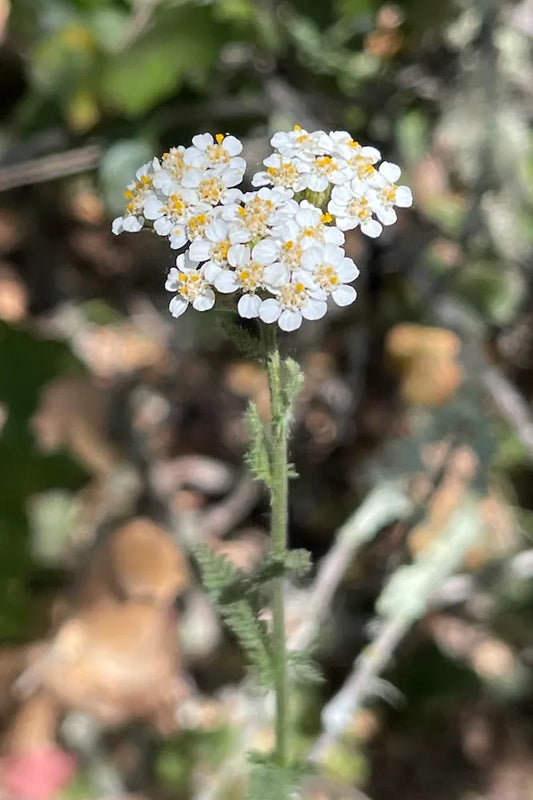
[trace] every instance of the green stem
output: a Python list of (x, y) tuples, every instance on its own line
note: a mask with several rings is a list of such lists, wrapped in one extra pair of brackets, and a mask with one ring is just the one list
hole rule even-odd
[[(288, 503), (288, 415), (284, 404), (280, 357), (276, 340), (276, 330), (274, 326), (263, 327), (263, 340), (266, 346), (267, 368), (271, 407), (271, 480), (270, 495), (271, 517), (271, 547), (273, 559), (285, 561), (287, 549)], [(284, 582), (282, 577), (274, 580), (273, 591), (273, 629), (272, 634), (276, 703), (276, 758), (280, 766), (286, 765), (288, 758), (287, 736), (288, 720), (288, 695), (285, 617)]]

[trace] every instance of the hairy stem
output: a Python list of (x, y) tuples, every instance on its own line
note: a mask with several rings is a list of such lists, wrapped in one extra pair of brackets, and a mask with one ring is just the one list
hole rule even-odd
[[(288, 504), (288, 435), (289, 421), (283, 395), (283, 383), (280, 358), (277, 346), (275, 327), (264, 327), (263, 338), (266, 346), (267, 368), (271, 407), (271, 437), (270, 441), (271, 477), (270, 503), (271, 509), (271, 548), (274, 559), (284, 560), (287, 548)], [(276, 703), (276, 758), (280, 767), (288, 762), (287, 732), (288, 724), (288, 708), (287, 664), (285, 620), (284, 581), (281, 576), (274, 581), (273, 590), (273, 650)]]

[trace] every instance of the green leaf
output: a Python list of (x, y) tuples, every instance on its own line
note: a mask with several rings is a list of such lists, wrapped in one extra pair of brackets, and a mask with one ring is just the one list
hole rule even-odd
[(246, 458), (247, 462), (254, 477), (258, 480), (262, 481), (269, 487), (272, 481), (269, 443), (266, 432), (255, 402), (251, 401), (247, 411), (246, 418), (250, 434), (250, 446)]
[(223, 38), (222, 28), (215, 25), (208, 7), (190, 7), (174, 9), (161, 13), (152, 29), (123, 53), (109, 57), (103, 65), (100, 84), (103, 100), (110, 106), (131, 117), (139, 116), (176, 91), (186, 76), (195, 72), (208, 70), (216, 60)]

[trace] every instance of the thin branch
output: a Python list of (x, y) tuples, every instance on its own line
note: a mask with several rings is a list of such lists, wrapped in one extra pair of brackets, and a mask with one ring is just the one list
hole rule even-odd
[(391, 482), (379, 486), (370, 493), (363, 503), (338, 531), (334, 545), (323, 559), (309, 596), (305, 603), (305, 617), (288, 640), (289, 649), (299, 650), (307, 648), (318, 632), (329, 610), (332, 599), (349, 565), (358, 549), (388, 524), (405, 518), (411, 513), (413, 504), (399, 485)]
[(320, 762), (329, 748), (344, 731), (369, 692), (373, 684), (389, 662), (398, 645), (411, 626), (411, 620), (403, 616), (397, 616), (384, 621), (378, 635), (362, 652), (356, 660), (349, 676), (339, 692), (327, 703), (322, 712), (323, 731), (315, 743), (309, 757), (311, 761)]
[(96, 144), (73, 149), (64, 152), (24, 161), (0, 168), (0, 192), (23, 186), (49, 181), (94, 169), (98, 164), (102, 154), (102, 148)]

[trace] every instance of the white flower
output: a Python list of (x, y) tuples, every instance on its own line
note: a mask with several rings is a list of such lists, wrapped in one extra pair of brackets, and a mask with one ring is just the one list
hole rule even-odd
[(193, 261), (185, 254), (177, 256), (176, 267), (170, 269), (165, 285), (165, 290), (178, 293), (170, 300), (169, 309), (173, 317), (180, 317), (185, 311), (190, 303), (198, 311), (210, 310), (215, 302), (215, 294), (205, 277), (202, 269), (198, 269), (198, 263)]
[(217, 174), (209, 170), (203, 171), (192, 167), (183, 177), (182, 184), (185, 188), (195, 189), (198, 203), (214, 206), (220, 203), (224, 204), (237, 202), (242, 198), (242, 193), (239, 189), (231, 188), (236, 186), (242, 180), (242, 176), (235, 170), (229, 169), (222, 173)]
[(235, 183), (226, 185), (235, 185), (241, 181), (246, 168), (246, 163), (244, 159), (238, 156), (242, 151), (242, 143), (234, 136), (217, 133), (214, 139), (210, 133), (195, 135), (192, 140), (192, 147), (188, 148), (185, 155), (185, 163), (197, 168), (204, 169), (210, 168), (216, 171), (226, 173), (229, 169), (239, 176)]
[(413, 201), (411, 190), (406, 186), (402, 185), (398, 186), (396, 183), (401, 174), (400, 167), (390, 162), (382, 162), (376, 175), (377, 183), (376, 189), (371, 196), (371, 202), (374, 213), (384, 225), (390, 225), (397, 221), (397, 216), (393, 206), (406, 208), (411, 206)]
[(285, 157), (290, 159), (295, 156), (299, 156), (304, 159), (312, 159), (321, 152), (319, 141), (320, 136), (322, 132), (318, 131), (313, 133), (309, 133), (297, 124), (291, 132), (278, 132), (273, 135), (270, 141), (271, 145), (275, 148)]
[(154, 187), (165, 194), (169, 195), (178, 188), (184, 175), (188, 168), (184, 161), (185, 147), (179, 146), (172, 148), (161, 157), (161, 169), (155, 173), (153, 183)]
[(299, 171), (292, 160), (275, 153), (263, 161), (264, 165), (267, 167), (266, 171), (258, 171), (252, 178), (252, 185), (258, 187), (270, 185), (287, 189), (294, 189), (298, 182), (299, 178)]
[(243, 205), (232, 204), (226, 207), (222, 212), (223, 219), (234, 222), (245, 229), (249, 234), (249, 239), (265, 236), (270, 227), (280, 223), (298, 211), (298, 204), (290, 199), (293, 192), (279, 188), (271, 189), (263, 186), (259, 191), (247, 193), (243, 196)]
[(128, 185), (124, 193), (127, 203), (124, 215), (114, 219), (112, 225), (112, 232), (117, 235), (123, 232), (137, 232), (141, 230), (144, 224), (143, 205), (148, 194), (152, 192), (152, 188), (154, 173), (159, 167), (158, 161), (154, 158), (152, 162), (149, 162), (141, 166), (136, 173), (136, 179)]
[(292, 331), (301, 327), (302, 319), (315, 320), (324, 316), (327, 310), (326, 293), (314, 281), (308, 272), (301, 270), (293, 273), (290, 280), (278, 287), (271, 288), (276, 297), (264, 299), (259, 309), (259, 318), (266, 323), (272, 323), (277, 321), (280, 328), (285, 331)]
[(216, 219), (206, 227), (204, 236), (196, 238), (192, 243), (189, 249), (190, 259), (201, 262), (205, 261), (204, 268), (204, 273), (207, 279), (211, 282), (218, 273), (218, 268), (224, 268), (228, 266), (228, 255), (230, 247), (234, 244), (248, 241), (249, 237), (247, 232), (220, 219)]
[(340, 245), (344, 243), (344, 234), (337, 226), (328, 224), (334, 219), (330, 213), (323, 213), (321, 209), (304, 200), (297, 207), (292, 215), (281, 226), (274, 228), (273, 234), (284, 241), (296, 241), (303, 249), (324, 242)]
[(311, 161), (306, 161), (297, 157), (294, 160), (300, 176), (294, 185), (295, 191), (300, 191), (304, 189), (308, 189), (314, 192), (322, 192), (326, 190), (330, 183), (337, 184), (341, 184), (347, 182), (350, 178), (350, 173), (344, 161), (332, 155), (327, 154), (317, 156)]
[(233, 269), (212, 268), (210, 274), (212, 282), (215, 288), (222, 293), (243, 292), (238, 304), (238, 311), (241, 317), (247, 318), (258, 317), (261, 299), (255, 292), (267, 288), (271, 289), (281, 284), (288, 276), (286, 270), (279, 264), (258, 257), (254, 248), (241, 244), (235, 244), (230, 247), (228, 254), (228, 264)]
[(361, 188), (360, 182), (356, 179), (349, 184), (333, 187), (331, 199), (328, 205), (328, 211), (336, 217), (336, 225), (343, 231), (360, 227), (364, 234), (372, 238), (378, 237), (382, 231), (382, 225), (372, 217), (374, 208), (368, 195)]
[(176, 249), (184, 245), (187, 240), (186, 230), (185, 226), (192, 214), (196, 198), (195, 191), (181, 189), (162, 199), (154, 194), (148, 194), (144, 204), (144, 214), (146, 218), (153, 221), (154, 231), (161, 236), (169, 236), (171, 248)]
[(340, 306), (347, 306), (355, 301), (357, 294), (355, 289), (347, 284), (356, 279), (359, 274), (359, 270), (351, 258), (346, 257), (343, 248), (330, 244), (319, 246), (313, 246), (304, 252), (302, 260), (303, 267), (311, 272), (315, 283)]

